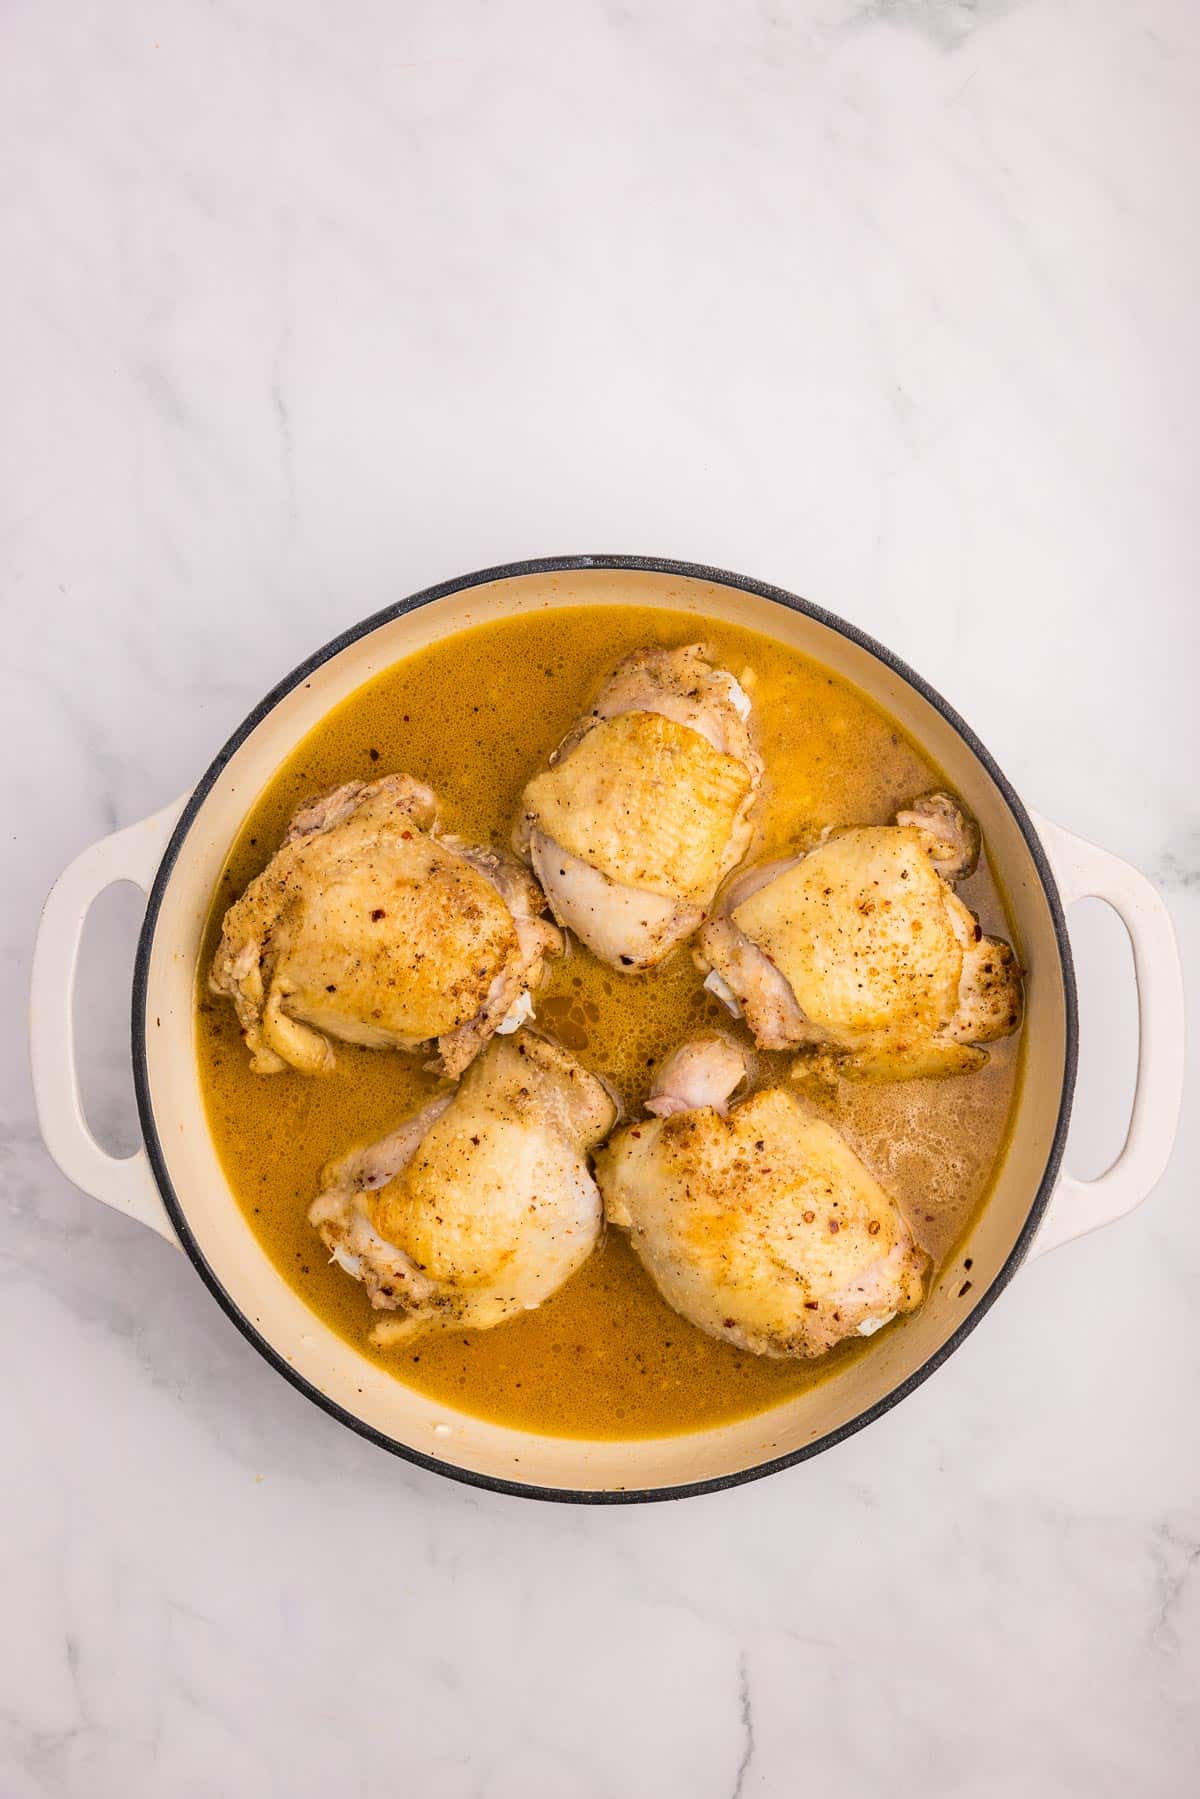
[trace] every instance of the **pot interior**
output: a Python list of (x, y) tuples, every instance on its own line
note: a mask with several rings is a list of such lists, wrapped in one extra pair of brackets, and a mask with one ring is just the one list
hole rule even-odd
[[(897, 670), (833, 626), (771, 598), (696, 574), (590, 567), (509, 575), (444, 595), (377, 625), (306, 674), (259, 719), (217, 774), (194, 814), (161, 890), (146, 971), (144, 1006), (145, 1084), (161, 1168), (173, 1191), (177, 1227), (229, 1307), (308, 1389), (387, 1443), (457, 1472), (508, 1485), (599, 1496), (655, 1491), (723, 1480), (806, 1450), (862, 1420), (921, 1372), (983, 1303), (1030, 1232), (1032, 1209), (1052, 1153), (1067, 1070), (1067, 1004), (1063, 965), (1051, 907), (1029, 846), (1002, 790), (954, 725)], [(660, 607), (726, 619), (781, 639), (856, 685), (893, 715), (938, 765), (976, 814), (1009, 906), (1018, 952), (1028, 973), (1022, 1076), (1011, 1141), (989, 1199), (918, 1313), (882, 1334), (870, 1352), (809, 1391), (768, 1412), (716, 1429), (657, 1439), (617, 1442), (543, 1437), (502, 1427), (432, 1402), (360, 1355), (316, 1316), (277, 1273), (230, 1191), (207, 1130), (193, 1040), (195, 972), (208, 905), (231, 843), (251, 803), (301, 737), (331, 708), (383, 668), (449, 633), (524, 609), (598, 604)]]

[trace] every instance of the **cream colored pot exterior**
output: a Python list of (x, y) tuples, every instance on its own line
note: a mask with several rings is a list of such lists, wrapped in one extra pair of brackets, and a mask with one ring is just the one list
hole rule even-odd
[[(409, 601), (311, 664), (270, 696), (191, 798), (88, 849), (65, 873), (48, 900), (35, 954), (31, 1025), (35, 1090), (44, 1137), (60, 1166), (79, 1187), (183, 1244), (220, 1301), (266, 1356), (327, 1408), (387, 1446), (456, 1476), (534, 1495), (593, 1500), (660, 1497), (743, 1479), (835, 1441), (902, 1396), (950, 1352), (1028, 1252), (1054, 1246), (1134, 1207), (1165, 1167), (1179, 1113), (1183, 1048), (1182, 981), (1170, 921), (1156, 890), (1130, 866), (1040, 820), (1035, 827), (959, 720), (877, 647), (786, 596), (715, 572), (597, 557), (488, 573)], [(204, 921), (227, 852), (252, 802), (300, 738), (345, 696), (391, 663), (450, 633), (516, 611), (596, 605), (653, 606), (727, 619), (790, 643), (863, 689), (902, 723), (974, 809), (1009, 902), (1019, 951), (1029, 974), (1021, 1093), (1012, 1143), (986, 1207), (919, 1314), (882, 1334), (871, 1353), (815, 1390), (747, 1421), (683, 1436), (635, 1442), (598, 1442), (533, 1436), (451, 1411), (396, 1381), (330, 1331), (276, 1272), (229, 1190), (206, 1126), (195, 1051), (193, 989)], [(1139, 990), (1140, 1042), (1137, 1094), (1126, 1149), (1108, 1174), (1087, 1185), (1058, 1173), (1074, 1074), (1074, 984), (1055, 884), (1065, 903), (1092, 893), (1115, 906), (1131, 932)], [(133, 879), (151, 894), (135, 986), (134, 1055), (147, 1148), (125, 1162), (105, 1156), (86, 1131), (74, 1073), (71, 998), (79, 938), (89, 905), (106, 884)], [(961, 1257), (972, 1257), (971, 1288), (962, 1295)]]

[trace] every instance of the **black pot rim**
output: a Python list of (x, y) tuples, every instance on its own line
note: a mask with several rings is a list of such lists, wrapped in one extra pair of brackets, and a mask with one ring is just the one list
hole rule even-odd
[[(1078, 1018), (1073, 963), (1061, 899), (1040, 839), (1020, 798), (986, 747), (950, 704), (902, 660), (857, 627), (781, 588), (721, 569), (679, 560), (633, 555), (599, 554), (538, 558), (483, 569), (430, 587), (387, 607), (341, 633), (301, 663), (263, 698), (223, 746), (193, 791), (173, 831), (151, 889), (137, 949), (132, 990), (132, 1056), (137, 1105), (147, 1154), (166, 1210), (184, 1250), (221, 1309), (271, 1367), (324, 1412), (379, 1447), (422, 1468), (473, 1487), (522, 1498), (573, 1504), (631, 1504), (679, 1499), (736, 1487), (798, 1464), (843, 1441), (885, 1414), (927, 1380), (967, 1338), (998, 1298), (1024, 1260), (1049, 1203), (1062, 1160), (1070, 1118), (1078, 1055)], [(222, 1284), (193, 1235), (169, 1173), (150, 1097), (146, 1021), (150, 957), (162, 900), (183, 845), (202, 804), (240, 745), (287, 694), (349, 645), (395, 619), (454, 593), (514, 577), (589, 570), (648, 572), (702, 580), (766, 598), (809, 617), (861, 647), (909, 684), (946, 719), (991, 776), (1016, 820), (1034, 862), (1053, 921), (1062, 972), (1066, 1018), (1064, 1070), (1057, 1121), (1045, 1168), (1021, 1231), (999, 1274), (947, 1339), (916, 1371), (867, 1410), (801, 1448), (730, 1474), (658, 1488), (588, 1490), (531, 1485), (484, 1474), (437, 1460), (383, 1433), (330, 1399), (295, 1369), (255, 1327)]]

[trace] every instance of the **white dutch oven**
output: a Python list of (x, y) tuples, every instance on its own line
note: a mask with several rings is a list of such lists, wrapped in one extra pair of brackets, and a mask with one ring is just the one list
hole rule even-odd
[[(1144, 1198), (1165, 1168), (1181, 1102), (1184, 1023), (1181, 971), (1169, 916), (1154, 888), (1128, 864), (1029, 814), (972, 731), (920, 678), (855, 629), (782, 591), (717, 570), (640, 558), (580, 557), (526, 563), (470, 575), (405, 600), (330, 643), (270, 693), (219, 754), (191, 796), (87, 849), (63, 874), (47, 901), (34, 956), (31, 1035), (35, 1093), (44, 1138), (57, 1164), (80, 1188), (180, 1244), (221, 1306), (267, 1360), (325, 1410), (385, 1448), (452, 1477), (518, 1494), (592, 1502), (658, 1499), (734, 1484), (801, 1460), (858, 1429), (909, 1393), (962, 1342), (1024, 1260), (1125, 1214)], [(276, 1272), (231, 1194), (206, 1127), (193, 1040), (195, 972), (207, 910), (229, 848), (250, 805), (292, 748), (335, 704), (389, 664), (456, 630), (522, 610), (600, 604), (655, 606), (735, 621), (789, 643), (860, 687), (901, 722), (975, 812), (1010, 905), (1017, 943), (1028, 974), (1023, 1075), (1011, 1145), (985, 1208), (919, 1314), (881, 1336), (871, 1352), (814, 1390), (743, 1422), (667, 1438), (629, 1443), (534, 1436), (451, 1411), (401, 1384), (330, 1331)], [(1078, 1182), (1060, 1169), (1076, 1065), (1077, 1027), (1072, 965), (1063, 908), (1084, 895), (1098, 895), (1118, 911), (1132, 939), (1139, 998), (1140, 1035), (1136, 1092), (1127, 1140), (1117, 1161), (1098, 1181)], [(145, 1147), (124, 1161), (109, 1157), (90, 1136), (80, 1102), (73, 1047), (73, 983), (82, 928), (92, 902), (111, 882), (135, 881), (149, 896), (133, 981), (132, 1052)], [(969, 1255), (973, 1272), (965, 1294), (960, 1261)]]

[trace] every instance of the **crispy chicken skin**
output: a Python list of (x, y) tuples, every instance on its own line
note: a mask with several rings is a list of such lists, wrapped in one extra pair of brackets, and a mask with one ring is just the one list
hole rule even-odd
[(486, 1329), (543, 1302), (583, 1264), (598, 1239), (602, 1223), (600, 1197), (587, 1165), (587, 1152), (613, 1128), (617, 1109), (604, 1086), (558, 1045), (526, 1030), (495, 1039), (472, 1065), (454, 1092), (441, 1095), (381, 1142), (353, 1152), (328, 1168), (309, 1216), (336, 1262), (364, 1284), (374, 1308), (404, 1315), (379, 1322), (372, 1337), (378, 1344), (401, 1340), (434, 1323)]
[(713, 666), (703, 645), (671, 650), (643, 649), (625, 658), (604, 684), (594, 704), (550, 758), (550, 766), (527, 783), (513, 844), (531, 862), (558, 922), (572, 930), (599, 958), (622, 973), (652, 967), (698, 927), (721, 882), (746, 852), (762, 769), (749, 726), (750, 701), (732, 674)]
[(846, 1074), (889, 1079), (968, 1072), (987, 1060), (981, 1045), (1016, 1030), (1021, 1015), (1021, 973), (1010, 945), (984, 934), (949, 882), (972, 871), (979, 852), (979, 829), (957, 801), (937, 792), (921, 797), (890, 826), (853, 827), (829, 833), (817, 847), (738, 876), (699, 935), (696, 955), (711, 990), (745, 1020), (759, 1048), (802, 1050), (797, 1074), (836, 1068)]
[(561, 950), (561, 934), (540, 914), (545, 903), (534, 879), (514, 860), (435, 835), (436, 801), (431, 789), (400, 773), (366, 784), (351, 781), (297, 811), (276, 854), (228, 911), (210, 976), (210, 990), (233, 1001), (256, 1073), (322, 1073), (335, 1065), (330, 1039), (415, 1051), (436, 1043), (440, 1069), (452, 1076), (462, 1071), (497, 1029), (514, 1028), (531, 1009), (528, 996), (541, 980), (544, 956)]
[(729, 1108), (726, 1101), (746, 1071), (741, 1052), (717, 1036), (689, 1043), (667, 1060), (646, 1108), (657, 1115), (621, 1130), (597, 1156), (597, 1173), (609, 1222), (625, 1231), (666, 1302), (701, 1330), (754, 1353), (774, 1357), (817, 1357), (847, 1337), (869, 1334), (922, 1302), (928, 1266), (899, 1209), (835, 1129), (806, 1113), (792, 1092), (778, 1088), (761, 1091)]

